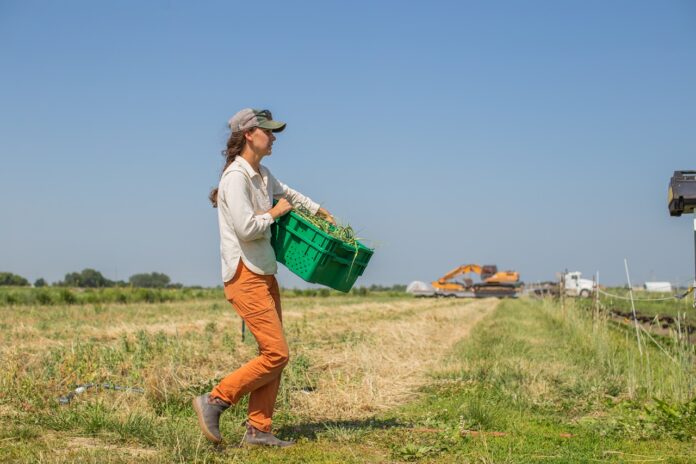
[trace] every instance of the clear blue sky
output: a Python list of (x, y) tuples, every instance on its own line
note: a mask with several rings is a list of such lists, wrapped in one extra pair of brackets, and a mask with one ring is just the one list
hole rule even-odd
[[(279, 179), (323, 204), (377, 248), (361, 284), (386, 284), (435, 279), (456, 265), (472, 262), (516, 269), (525, 281), (552, 279), (563, 267), (591, 274), (598, 270), (604, 283), (624, 283), (623, 258), (628, 258), (634, 281), (653, 280), (687, 281), (693, 277), (692, 220), (669, 218), (666, 206), (667, 182), (675, 169), (696, 169), (696, 3), (690, 1), (266, 2), (56, 2), (0, 1), (0, 270), (55, 282), (70, 272), (92, 266), (111, 278), (125, 279), (133, 273), (160, 271), (185, 284), (218, 285), (220, 277), (217, 219), (206, 198), (219, 176), (228, 117), (245, 106), (268, 108), (288, 125), (265, 163)], [(292, 287), (302, 282), (282, 268), (280, 283)]]

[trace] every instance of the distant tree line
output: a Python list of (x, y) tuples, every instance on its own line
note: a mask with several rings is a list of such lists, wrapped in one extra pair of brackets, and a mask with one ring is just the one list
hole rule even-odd
[(373, 292), (389, 291), (396, 292), (405, 292), (407, 286), (404, 284), (396, 284), (389, 286), (383, 286), (374, 284), (368, 287), (368, 291)]
[[(66, 274), (63, 280), (53, 283), (52, 286), (59, 287), (94, 288), (126, 287), (149, 288), (183, 288), (182, 284), (178, 283), (171, 283), (170, 277), (165, 274), (156, 272), (135, 274), (129, 277), (128, 282), (120, 280), (114, 281), (107, 279), (98, 271), (94, 269), (88, 268), (78, 272), (73, 272)], [(0, 286), (29, 286), (30, 284), (28, 280), (18, 275), (8, 272), (0, 272)], [(43, 278), (39, 278), (34, 283), (34, 287), (44, 287), (49, 285)]]
[[(98, 270), (87, 268), (79, 272), (67, 273), (62, 281), (55, 282), (51, 286), (56, 287), (91, 288), (127, 288), (125, 287), (158, 289), (169, 288), (183, 288), (181, 283), (171, 283), (170, 277), (163, 273), (154, 272), (148, 273), (140, 273), (130, 276), (127, 282), (121, 280), (113, 281), (106, 278)], [(404, 293), (407, 285), (397, 284), (386, 286), (374, 284), (367, 287), (363, 286), (354, 287), (350, 293), (354, 295), (365, 296), (371, 293)], [(21, 276), (7, 272), (0, 272), (0, 286), (30, 286), (29, 281)], [(284, 289), (284, 292), (290, 292), (297, 296), (322, 296), (327, 297), (331, 295), (341, 293), (325, 288), (318, 289)], [(50, 285), (42, 277), (34, 281), (34, 287), (46, 287)]]
[(28, 286), (30, 281), (20, 276), (7, 272), (0, 272), (0, 286)]
[[(390, 286), (386, 286), (374, 284), (370, 286), (358, 286), (354, 287), (350, 290), (349, 294), (356, 296), (367, 296), (371, 294), (386, 294), (393, 296), (404, 293), (406, 289), (406, 285), (400, 284), (395, 284)], [(289, 289), (284, 287), (283, 291), (285, 295), (315, 297), (326, 297), (340, 295), (345, 295), (344, 293), (327, 288)]]

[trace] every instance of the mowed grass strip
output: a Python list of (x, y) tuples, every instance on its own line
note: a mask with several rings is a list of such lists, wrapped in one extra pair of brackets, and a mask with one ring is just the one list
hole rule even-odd
[[(257, 347), (249, 333), (245, 342), (240, 341), (240, 321), (225, 301), (191, 301), (144, 305), (114, 305), (2, 308), (3, 323), (0, 327), (0, 361), (4, 367), (0, 379), (0, 461), (72, 462), (78, 459), (97, 462), (186, 462), (227, 461), (245, 456), (241, 462), (248, 462), (248, 452), (231, 447), (221, 453), (211, 448), (200, 436), (190, 405), (190, 397), (207, 391), (222, 377), (254, 355)], [(370, 453), (382, 460), (385, 450), (368, 446), (356, 453), (355, 445), (333, 445), (326, 449), (317, 437), (333, 427), (339, 436), (342, 426), (326, 422), (336, 417), (367, 432), (390, 424), (377, 421), (372, 415), (409, 399), (426, 379), (426, 374), (475, 322), (494, 307), (496, 302), (383, 298), (328, 297), (284, 299), (285, 324), (291, 348), (291, 362), (286, 370), (279, 397), (276, 424), (287, 432), (312, 424), (312, 437), (287, 456), (331, 456), (328, 461), (360, 462)], [(93, 388), (76, 397), (69, 406), (58, 405), (57, 398), (86, 381), (145, 387), (145, 395)], [(222, 430), (231, 444), (241, 439), (246, 404), (241, 404), (223, 416)]]

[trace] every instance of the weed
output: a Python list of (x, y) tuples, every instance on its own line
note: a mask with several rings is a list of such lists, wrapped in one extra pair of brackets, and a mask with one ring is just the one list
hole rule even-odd
[(657, 430), (680, 440), (696, 440), (696, 398), (686, 402), (673, 404), (661, 399), (655, 398), (655, 406), (646, 406), (646, 410), (651, 421), (657, 426)]
[(406, 461), (415, 461), (436, 455), (440, 451), (437, 447), (424, 445), (418, 445), (413, 443), (409, 443), (402, 446), (398, 446), (393, 449), (392, 455), (394, 458)]

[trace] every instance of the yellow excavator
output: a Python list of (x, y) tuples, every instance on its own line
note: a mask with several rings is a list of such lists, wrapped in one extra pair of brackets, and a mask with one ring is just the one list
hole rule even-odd
[[(432, 285), (436, 292), (445, 296), (456, 296), (469, 293), (476, 297), (515, 297), (518, 289), (521, 285), (519, 273), (515, 271), (503, 271), (499, 272), (496, 265), (490, 265), (466, 264), (458, 267), (449, 272), (436, 281), (432, 281)], [(481, 282), (474, 282), (472, 278), (464, 277), (463, 281), (459, 281), (455, 280), (456, 277), (469, 274), (477, 274), (480, 278)]]

